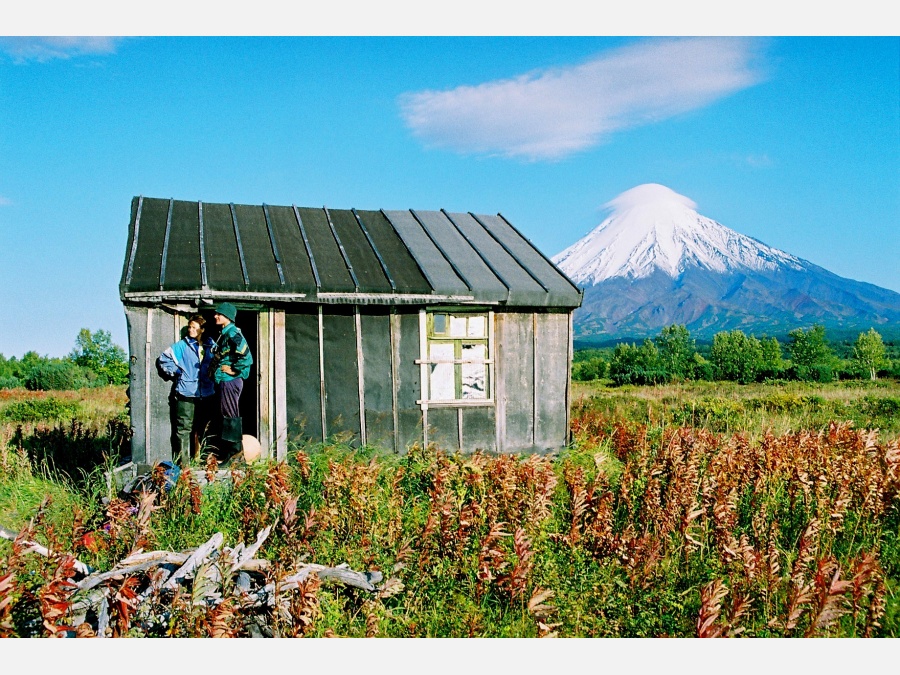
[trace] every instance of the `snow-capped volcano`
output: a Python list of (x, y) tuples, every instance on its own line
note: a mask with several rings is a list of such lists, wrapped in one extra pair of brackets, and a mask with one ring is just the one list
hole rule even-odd
[(624, 192), (604, 206), (611, 212), (603, 222), (583, 238), (553, 258), (562, 271), (579, 284), (592, 285), (612, 277), (643, 278), (658, 270), (676, 278), (691, 266), (722, 273), (743, 270), (772, 270), (782, 265), (802, 269), (802, 260), (728, 228), (698, 213), (693, 201), (660, 184), (644, 184)]
[(718, 331), (738, 329), (757, 334), (779, 335), (797, 327), (818, 323), (843, 331), (900, 328), (900, 294), (870, 284), (842, 278), (810, 262), (774, 248), (697, 213), (694, 201), (658, 184), (644, 184), (624, 192), (605, 205), (610, 212), (600, 225), (552, 259), (562, 271), (585, 290), (582, 306), (574, 312), (575, 337), (583, 340), (653, 336), (666, 325), (683, 324), (697, 337), (708, 338)]

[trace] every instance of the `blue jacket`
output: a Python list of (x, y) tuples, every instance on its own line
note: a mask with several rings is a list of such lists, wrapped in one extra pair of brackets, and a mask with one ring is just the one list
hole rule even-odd
[(175, 380), (175, 392), (185, 397), (206, 397), (214, 394), (214, 386), (208, 372), (214, 349), (214, 343), (211, 338), (206, 338), (202, 343), (202, 359), (200, 346), (196, 340), (186, 337), (166, 349), (157, 360), (159, 370)]

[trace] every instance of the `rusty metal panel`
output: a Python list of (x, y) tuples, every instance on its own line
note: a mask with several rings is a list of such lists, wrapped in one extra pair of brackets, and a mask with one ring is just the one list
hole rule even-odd
[(496, 312), (495, 317), (495, 344), (497, 388), (497, 410), (501, 452), (513, 452), (530, 451), (534, 445), (534, 375), (533, 320), (531, 312)]
[(537, 313), (535, 324), (537, 329), (535, 333), (535, 380), (536, 384), (535, 439), (534, 444), (539, 451), (558, 449), (565, 445), (567, 434), (567, 391), (569, 363), (568, 350), (569, 339), (568, 328), (568, 313)]

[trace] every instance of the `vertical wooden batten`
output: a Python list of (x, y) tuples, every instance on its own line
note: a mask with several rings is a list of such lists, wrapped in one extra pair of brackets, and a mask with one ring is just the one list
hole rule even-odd
[(428, 358), (427, 333), (427, 314), (425, 309), (419, 309), (419, 339), (420, 381), (420, 388), (423, 434), (423, 447), (428, 447), (428, 403), (430, 392), (428, 366), (427, 362)]
[(358, 304), (354, 309), (355, 327), (358, 373), (358, 389), (359, 405), (360, 427), (360, 442), (363, 446), (367, 445), (366, 415), (365, 412), (365, 374), (364, 357), (362, 345), (361, 324), (361, 318)]
[[(507, 315), (502, 313), (497, 315), (500, 337), (497, 342), (491, 341), (494, 346), (494, 360), (498, 365), (491, 364), (492, 372), (495, 376), (494, 383), (495, 428), (496, 432), (495, 448), (499, 454), (505, 450), (506, 408), (506, 391), (505, 384), (506, 374), (504, 344), (504, 333), (507, 326)], [(491, 331), (496, 331), (491, 321)]]
[(325, 442), (327, 438), (326, 409), (326, 397), (324, 367), (324, 333), (323, 309), (321, 305), (318, 306), (318, 345), (320, 388), (321, 421), (322, 441)]
[(272, 318), (272, 326), (274, 366), (274, 419), (276, 460), (281, 461), (286, 460), (287, 446), (286, 364), (285, 335), (285, 310), (274, 310), (271, 312)]
[(258, 412), (258, 437), (264, 457), (270, 457), (272, 441), (272, 402), (271, 398), (272, 387), (273, 357), (271, 340), (270, 311), (263, 310), (258, 313), (257, 340), (257, 390)]
[(398, 395), (399, 379), (399, 330), (400, 332), (399, 319), (395, 307), (390, 307), (390, 337), (391, 359), (391, 375), (392, 381), (391, 385), (392, 399), (393, 431), (394, 451), (400, 453), (399, 422)]
[(153, 359), (151, 347), (152, 343), (152, 320), (156, 309), (150, 308), (147, 311), (145, 344), (144, 348), (145, 364), (144, 393), (144, 456), (145, 462), (147, 458), (151, 435), (151, 363)]

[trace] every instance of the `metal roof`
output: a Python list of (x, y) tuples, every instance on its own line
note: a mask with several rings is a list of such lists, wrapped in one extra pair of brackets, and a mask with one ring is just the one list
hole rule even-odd
[(293, 302), (375, 304), (414, 303), (494, 304), (509, 306), (576, 308), (581, 304), (582, 292), (502, 215), (491, 216), (439, 211), (342, 210), (291, 206), (221, 204), (142, 197), (133, 198), (128, 242), (120, 289), (123, 302), (228, 298)]

